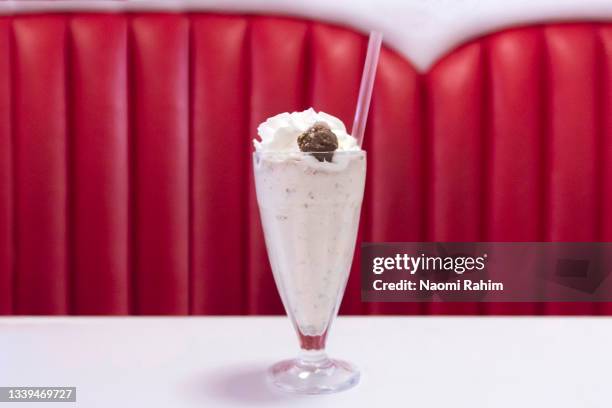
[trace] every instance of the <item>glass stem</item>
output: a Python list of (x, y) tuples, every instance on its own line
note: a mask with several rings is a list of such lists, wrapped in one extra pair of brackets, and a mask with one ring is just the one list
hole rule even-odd
[(301, 364), (307, 366), (320, 366), (325, 365), (325, 363), (329, 361), (329, 359), (324, 349), (312, 350), (314, 349), (308, 350), (301, 349), (298, 358)]
[(304, 335), (298, 332), (300, 339), (300, 351), (298, 359), (303, 366), (318, 366), (325, 365), (329, 360), (329, 359), (325, 351), (327, 331), (322, 335), (314, 336)]

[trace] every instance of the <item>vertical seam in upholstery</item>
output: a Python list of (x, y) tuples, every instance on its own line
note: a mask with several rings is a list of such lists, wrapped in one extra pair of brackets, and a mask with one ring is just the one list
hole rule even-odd
[[(604, 57), (605, 50), (601, 34), (601, 26), (597, 23), (593, 28), (594, 42), (595, 40), (594, 75), (594, 80), (592, 84), (593, 90), (595, 94), (595, 110), (594, 114), (596, 138), (595, 145), (596, 150), (595, 155), (596, 178), (595, 183), (596, 188), (595, 229), (595, 236), (594, 241), (602, 242), (604, 233), (603, 224), (604, 218), (603, 214), (604, 210), (603, 202), (604, 198), (604, 191), (603, 189), (605, 181), (604, 174), (605, 169), (604, 162), (605, 158), (604, 149), (604, 108), (606, 85), (604, 71), (606, 61)], [(606, 304), (598, 302), (593, 305), (593, 314), (598, 315), (605, 314)]]
[(135, 114), (134, 102), (135, 94), (135, 83), (133, 69), (133, 49), (134, 45), (133, 32), (133, 16), (129, 13), (126, 17), (126, 56), (127, 90), (126, 94), (127, 100), (127, 138), (128, 172), (127, 176), (128, 194), (128, 223), (127, 227), (128, 231), (128, 309), (130, 315), (136, 315), (138, 311), (137, 308), (137, 292), (136, 277), (137, 271), (136, 240), (135, 211), (136, 204), (135, 179), (136, 162), (135, 147), (135, 122), (134, 118)]
[(548, 42), (546, 35), (546, 25), (539, 29), (542, 49), (540, 64), (540, 82), (541, 86), (540, 93), (540, 132), (541, 136), (540, 145), (540, 154), (542, 158), (541, 174), (539, 176), (539, 181), (541, 191), (540, 204), (540, 239), (547, 242), (551, 236), (549, 229), (551, 224), (550, 213), (550, 199), (552, 184), (551, 173), (550, 169), (551, 163), (550, 155), (551, 151), (552, 128), (550, 124), (551, 116), (551, 95), (549, 95), (550, 85), (550, 54)]
[(188, 286), (187, 290), (188, 302), (188, 315), (194, 314), (194, 287), (193, 248), (194, 244), (193, 235), (193, 211), (194, 207), (193, 200), (193, 160), (194, 154), (193, 150), (194, 146), (193, 118), (194, 94), (193, 87), (194, 83), (194, 67), (195, 61), (193, 57), (194, 53), (193, 48), (194, 44), (193, 37), (193, 22), (191, 14), (186, 14), (188, 25), (187, 50), (188, 68), (188, 120)]
[(481, 102), (480, 112), (481, 114), (481, 124), (480, 135), (483, 157), (481, 174), (480, 207), (481, 215), (479, 229), (479, 240), (486, 241), (490, 238), (488, 231), (490, 220), (491, 206), (489, 200), (490, 191), (491, 189), (489, 185), (491, 169), (494, 141), (492, 137), (491, 114), (492, 89), (491, 72), (489, 49), (489, 41), (490, 37), (486, 37), (481, 42), (481, 59), (482, 79)]
[[(250, 289), (251, 271), (250, 265), (251, 253), (251, 240), (250, 235), (252, 226), (250, 222), (250, 199), (249, 172), (252, 171), (249, 165), (245, 165), (243, 171), (244, 175), (241, 189), (243, 196), (242, 217), (242, 223), (244, 230), (244, 238), (242, 241), (243, 259), (242, 278), (242, 291), (243, 295), (241, 311), (245, 314), (252, 314)], [(243, 98), (246, 105), (244, 113), (243, 124), (246, 128), (245, 133), (250, 136), (250, 122), (251, 118), (253, 79), (252, 70), (252, 18), (245, 16), (246, 22), (246, 28), (243, 47), (244, 56), (243, 63), (247, 65), (243, 74), (244, 88), (246, 97)], [(250, 164), (250, 143), (244, 143), (246, 156), (244, 162)]]
[(9, 38), (9, 64), (10, 74), (9, 89), (10, 129), (10, 145), (11, 167), (10, 185), (11, 197), (11, 221), (12, 225), (11, 236), (11, 249), (12, 253), (11, 260), (11, 292), (11, 313), (16, 315), (18, 308), (18, 241), (17, 198), (17, 145), (15, 97), (16, 91), (15, 81), (16, 73), (16, 41), (14, 29), (14, 17), (9, 17), (10, 21), (8, 34)]
[[(421, 148), (423, 149), (419, 154), (423, 159), (421, 162), (421, 171), (423, 183), (419, 192), (420, 206), (419, 236), (422, 241), (426, 241), (427, 237), (428, 213), (428, 202), (427, 195), (429, 190), (428, 167), (428, 128), (429, 128), (428, 119), (426, 80), (425, 73), (415, 72), (416, 80), (416, 86), (418, 109), (416, 113), (420, 118), (419, 125), (419, 136), (421, 139)], [(411, 113), (406, 112), (407, 115)]]
[[(541, 162), (537, 185), (538, 185), (540, 192), (538, 199), (538, 240), (543, 241), (548, 241), (549, 218), (550, 184), (548, 181), (550, 172), (549, 170), (550, 162), (549, 154), (550, 134), (550, 128), (549, 121), (550, 117), (549, 78), (549, 52), (545, 34), (545, 26), (541, 26), (537, 29), (538, 34), (539, 48), (538, 74), (540, 86), (539, 93), (539, 130), (538, 153), (541, 158)], [(541, 315), (546, 314), (546, 307), (544, 303), (538, 302), (536, 308), (536, 314)]]
[(422, 127), (423, 147), (423, 173), (425, 182), (423, 188), (423, 237), (425, 241), (431, 240), (435, 226), (435, 212), (433, 208), (435, 200), (434, 193), (435, 193), (434, 184), (434, 159), (433, 127), (433, 109), (431, 105), (432, 95), (432, 90), (430, 84), (430, 78), (432, 71), (430, 68), (427, 72), (420, 74), (422, 113), (423, 123)]
[[(428, 140), (428, 130), (429, 126), (428, 121), (428, 117), (426, 79), (425, 75), (415, 70), (416, 89), (418, 106), (416, 113), (420, 119), (419, 124), (419, 130), (420, 144), (422, 151), (418, 152), (419, 156), (423, 158), (421, 162), (421, 173), (422, 183), (420, 191), (418, 193), (418, 198), (421, 202), (420, 203), (419, 238), (422, 241), (427, 241), (428, 209), (429, 174), (428, 169), (429, 158)], [(426, 302), (419, 302), (419, 315), (425, 315), (428, 311), (428, 306)], [(406, 114), (410, 114), (408, 111)]]
[[(603, 188), (606, 181), (604, 175), (605, 169), (604, 162), (605, 158), (604, 149), (605, 145), (604, 134), (604, 110), (605, 92), (608, 86), (605, 82), (604, 71), (606, 63), (604, 45), (601, 36), (601, 25), (598, 24), (593, 28), (595, 40), (595, 65), (594, 80), (592, 86), (595, 93), (595, 125), (596, 139), (595, 144), (596, 148), (595, 155), (596, 176), (595, 186), (596, 190), (595, 213), (595, 241), (603, 242), (604, 232), (603, 224), (604, 218), (603, 214), (604, 210), (603, 202), (604, 198), (604, 192)], [(600, 315), (605, 314), (606, 304), (599, 302), (593, 305), (593, 314)]]
[(74, 192), (73, 145), (74, 139), (73, 135), (72, 116), (73, 96), (71, 92), (70, 79), (72, 74), (71, 63), (71, 32), (70, 17), (66, 14), (63, 19), (64, 23), (64, 65), (64, 100), (65, 108), (64, 112), (65, 128), (65, 153), (66, 195), (65, 210), (66, 208), (65, 231), (66, 242), (65, 251), (66, 262), (65, 264), (67, 280), (66, 290), (67, 300), (67, 314), (76, 314), (76, 304), (75, 300), (76, 294), (73, 290), (76, 276), (74, 268), (75, 263), (73, 258), (74, 250)]
[[(430, 95), (428, 87), (428, 75), (431, 70), (425, 72), (417, 72), (416, 77), (418, 89), (419, 109), (418, 113), (420, 116), (420, 128), (421, 146), (422, 150), (420, 154), (423, 159), (421, 165), (422, 178), (423, 182), (420, 193), (421, 206), (420, 239), (426, 243), (430, 238), (428, 227), (430, 224), (430, 217), (433, 212), (431, 208), (432, 201), (430, 195), (433, 191), (432, 186), (430, 162), (432, 162), (432, 144), (430, 134), (431, 127), (429, 101)], [(430, 305), (425, 302), (420, 302), (420, 307), (419, 314), (426, 315), (430, 313)], [(406, 112), (407, 116), (410, 113)]]
[(120, 304), (126, 314), (130, 315), (131, 309), (130, 304), (131, 298), (130, 289), (131, 291), (130, 275), (131, 277), (130, 254), (130, 188), (129, 184), (130, 164), (130, 152), (129, 139), (130, 133), (129, 126), (130, 120), (129, 118), (130, 106), (129, 92), (130, 86), (128, 74), (129, 60), (128, 40), (129, 34), (129, 17), (126, 15), (122, 15), (125, 29), (124, 44), (125, 45), (123, 67), (125, 76), (124, 91), (122, 95), (125, 99), (124, 112), (124, 128), (125, 146), (124, 157), (126, 174), (122, 174), (126, 183), (125, 197), (126, 201), (121, 205), (125, 205), (126, 215), (126, 221), (123, 232), (125, 235), (125, 244), (128, 248), (124, 248), (126, 257), (124, 261), (125, 275), (123, 276), (125, 287), (125, 296), (124, 303)]
[(604, 215), (603, 217), (604, 208), (603, 204), (604, 194), (603, 186), (605, 181), (604, 176), (604, 172), (605, 168), (604, 163), (605, 158), (604, 149), (604, 128), (604, 113), (605, 93), (606, 87), (604, 69), (606, 64), (604, 44), (601, 35), (601, 25), (597, 24), (594, 28), (595, 44), (595, 67), (594, 80), (592, 85), (595, 93), (595, 122), (596, 140), (595, 144), (596, 148), (596, 195), (596, 241), (603, 241), (603, 235), (604, 231), (603, 227)]
[[(605, 209), (607, 196), (603, 195), (604, 188), (612, 182), (612, 171), (608, 173), (605, 160), (609, 159), (612, 163), (612, 142), (610, 139), (612, 135), (611, 131), (608, 127), (607, 113), (610, 109), (612, 91), (611, 76), (610, 77), (611, 68), (610, 59), (612, 56), (607, 54), (609, 39), (606, 35), (606, 40), (604, 43), (603, 32), (604, 28), (608, 33), (611, 27), (611, 25), (602, 25), (600, 28), (600, 37), (602, 49), (603, 68), (604, 92), (602, 95), (602, 110), (601, 114), (602, 124), (602, 133), (601, 137), (602, 145), (602, 168), (603, 174), (602, 194), (601, 213), (603, 218)], [(602, 233), (601, 240), (606, 242), (612, 231), (609, 225), (610, 219), (610, 215), (601, 219), (607, 223), (602, 226)]]
[[(489, 43), (490, 37), (485, 37), (481, 42), (480, 64), (481, 64), (482, 79), (480, 116), (480, 137), (482, 149), (481, 154), (483, 158), (480, 180), (481, 187), (480, 192), (480, 210), (479, 241), (488, 241), (489, 237), (488, 230), (491, 217), (491, 206), (489, 200), (491, 188), (489, 184), (491, 171), (493, 144), (491, 120), (492, 108), (491, 110), (492, 92), (490, 50)], [(487, 307), (487, 303), (480, 302), (476, 304), (478, 314), (486, 314)]]

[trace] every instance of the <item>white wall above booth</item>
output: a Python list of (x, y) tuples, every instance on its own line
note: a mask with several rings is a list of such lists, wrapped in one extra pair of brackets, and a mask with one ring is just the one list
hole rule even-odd
[(371, 30), (378, 30), (384, 33), (386, 43), (409, 59), (418, 69), (425, 70), (441, 56), (454, 47), (471, 38), (511, 26), (556, 21), (580, 21), (612, 19), (612, 0), (313, 0), (301, 1), (279, 0), (4, 0), (0, 1), (0, 14), (11, 14), (50, 11), (136, 11), (140, 10), (163, 11), (212, 11), (287, 15), (346, 25), (365, 33)]

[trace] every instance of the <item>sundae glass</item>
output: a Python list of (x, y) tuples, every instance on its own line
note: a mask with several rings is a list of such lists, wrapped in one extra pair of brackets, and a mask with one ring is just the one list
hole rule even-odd
[(359, 371), (349, 363), (328, 358), (324, 350), (330, 325), (337, 313), (345, 288), (352, 262), (364, 189), (366, 169), (366, 154), (346, 131), (342, 122), (333, 116), (310, 109), (304, 112), (284, 113), (268, 119), (257, 129), (262, 141), (255, 141), (254, 169), (257, 197), (267, 250), (277, 288), (286, 311), (298, 335), (301, 351), (298, 358), (281, 362), (273, 366), (270, 371), (272, 382), (286, 391), (305, 393), (323, 393), (339, 391), (353, 386), (359, 381)]

